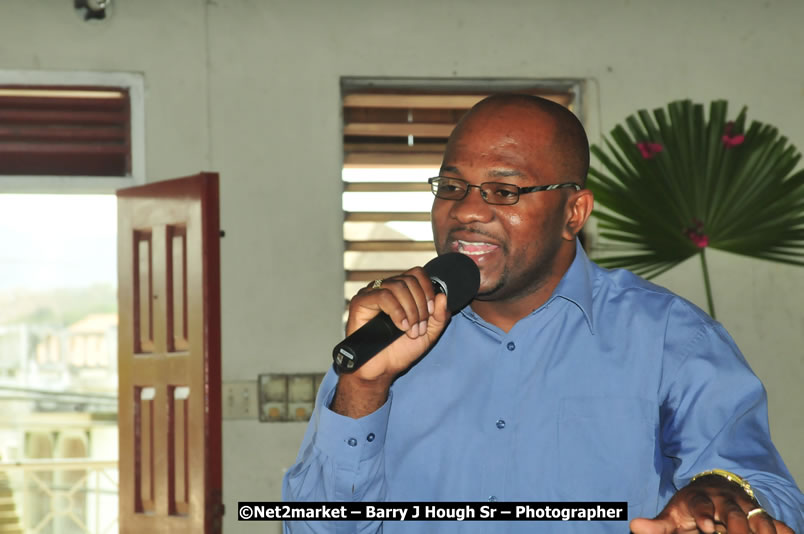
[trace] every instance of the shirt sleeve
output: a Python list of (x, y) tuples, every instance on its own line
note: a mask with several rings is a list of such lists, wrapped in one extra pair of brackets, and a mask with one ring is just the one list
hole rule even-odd
[(733, 472), (747, 480), (756, 491), (759, 502), (774, 518), (781, 520), (797, 532), (804, 532), (804, 498), (770, 439), (766, 392), (732, 339), (721, 325), (687, 303), (679, 306), (677, 302), (671, 311), (665, 336), (665, 357), (661, 412), (663, 454), (672, 459), (675, 469), (672, 482), (676, 488), (684, 487), (694, 475), (707, 470), (717, 468)]
[[(384, 444), (392, 400), (392, 392), (384, 405), (373, 413), (359, 419), (355, 419), (340, 415), (329, 409), (334, 396), (338, 378), (331, 369), (325, 377), (319, 389), (315, 408), (306, 431), (296, 462), (287, 472), (283, 479), (282, 498), (286, 501), (325, 502), (350, 502), (357, 501), (380, 502), (385, 500), (386, 490), (384, 464)], [(383, 531), (381, 522), (321, 521), (312, 522), (290, 521), (284, 524), (284, 533), (370, 533)]]

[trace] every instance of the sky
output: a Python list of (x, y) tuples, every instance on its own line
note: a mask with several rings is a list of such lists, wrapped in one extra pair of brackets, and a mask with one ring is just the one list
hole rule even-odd
[(59, 288), (84, 287), (99, 283), (117, 286), (116, 263), (116, 234), (117, 220), (116, 199), (115, 195), (16, 195), (0, 194), (0, 292), (19, 289), (38, 291)]

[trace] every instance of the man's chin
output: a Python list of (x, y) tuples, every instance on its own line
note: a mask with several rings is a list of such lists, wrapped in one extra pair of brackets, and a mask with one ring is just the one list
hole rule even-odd
[(484, 285), (481, 281), (481, 288), (478, 292), (475, 297), (476, 300), (487, 301), (496, 300), (504, 286), (504, 281), (501, 280), (495, 285), (490, 288), (486, 287), (485, 289), (483, 286)]

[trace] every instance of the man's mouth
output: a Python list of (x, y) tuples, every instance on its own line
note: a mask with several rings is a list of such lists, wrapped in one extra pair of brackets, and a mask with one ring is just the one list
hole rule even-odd
[(498, 245), (485, 242), (473, 242), (461, 240), (456, 240), (457, 247), (457, 252), (471, 256), (478, 256), (490, 253), (498, 249)]

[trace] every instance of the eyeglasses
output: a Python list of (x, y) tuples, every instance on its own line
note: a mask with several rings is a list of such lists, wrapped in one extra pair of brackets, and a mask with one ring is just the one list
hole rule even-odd
[(458, 201), (466, 197), (470, 188), (478, 188), (484, 201), (489, 204), (498, 205), (512, 205), (517, 203), (521, 194), (567, 188), (573, 188), (577, 191), (581, 189), (580, 185), (573, 183), (564, 183), (540, 186), (520, 187), (513, 184), (494, 182), (486, 182), (479, 185), (472, 185), (462, 179), (438, 176), (428, 179), (433, 194), (440, 199)]

